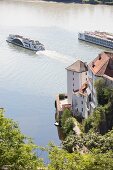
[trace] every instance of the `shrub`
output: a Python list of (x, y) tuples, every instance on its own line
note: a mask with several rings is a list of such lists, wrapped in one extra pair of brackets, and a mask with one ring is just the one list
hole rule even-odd
[(61, 93), (63, 94), (59, 94), (59, 99), (61, 100), (65, 99), (65, 94)]

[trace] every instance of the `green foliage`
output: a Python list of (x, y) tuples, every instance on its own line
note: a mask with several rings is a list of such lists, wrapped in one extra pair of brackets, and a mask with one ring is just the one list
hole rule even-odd
[(62, 115), (61, 120), (62, 129), (65, 136), (66, 136), (71, 132), (73, 132), (74, 123), (72, 115), (70, 110), (66, 109), (65, 109)]
[(61, 93), (60, 95), (59, 93), (59, 99), (61, 100), (65, 99), (65, 94)]
[(95, 132), (100, 132), (98, 133), (105, 134), (107, 132), (109, 131), (107, 130), (111, 130), (113, 126), (113, 113), (112, 115), (113, 111), (113, 101), (112, 99), (109, 103), (103, 106), (101, 106), (97, 107), (91, 116), (89, 116), (85, 121), (84, 119), (83, 127), (83, 131), (86, 133), (91, 130)]
[(52, 145), (49, 149), (49, 154), (50, 162), (49, 167), (48, 165), (49, 170), (107, 170), (105, 169), (113, 170), (113, 153), (111, 151), (106, 153), (99, 153), (95, 150), (94, 149), (94, 153), (81, 154), (79, 153), (73, 152), (75, 153), (69, 153), (66, 151), (57, 147)]
[(97, 80), (96, 80), (94, 85), (96, 89), (97, 95), (97, 100), (99, 105), (103, 105), (106, 104), (106, 100), (104, 98), (104, 89), (106, 85), (105, 84), (105, 80), (101, 78)]
[(82, 128), (85, 133), (88, 133), (89, 130), (93, 128), (93, 118), (91, 114), (87, 119), (84, 120), (83, 124), (83, 128)]
[(113, 150), (113, 130), (111, 130), (111, 131), (107, 133), (104, 135), (102, 135), (98, 133), (92, 132), (90, 132), (86, 134), (85, 133), (82, 139), (83, 141), (83, 145), (85, 145), (88, 149), (94, 151), (91, 149), (95, 149), (95, 148), (97, 149), (99, 153), (106, 153), (111, 150)]
[(70, 131), (74, 131), (73, 130), (74, 125), (73, 118), (71, 117), (66, 120), (64, 125), (63, 128), (64, 133), (68, 135), (70, 132)]
[(73, 153), (72, 152), (79, 149), (80, 151), (83, 147), (83, 141), (81, 137), (82, 136), (79, 136), (71, 132), (70, 133), (65, 139), (62, 143), (63, 144), (63, 148), (66, 149), (69, 153)]
[(32, 140), (23, 135), (20, 131), (17, 124), (10, 119), (4, 117), (3, 112), (3, 110), (0, 110), (0, 169), (2, 169), (2, 167), (6, 166), (10, 167), (7, 169), (16, 170), (36, 170), (37, 168), (38, 167), (43, 166), (43, 163), (41, 159), (37, 158), (37, 157), (35, 153), (36, 145), (33, 144)]
[(61, 123), (63, 127), (64, 127), (66, 120), (72, 116), (71, 111), (67, 109), (65, 109), (62, 115), (61, 119)]
[(53, 147), (50, 147), (49, 152), (50, 163), (48, 169), (51, 170), (70, 170), (74, 168), (76, 168), (76, 159), (73, 153), (71, 154), (70, 154), (66, 151), (55, 146), (51, 146)]
[(97, 100), (99, 105), (104, 105), (108, 103), (113, 95), (113, 89), (109, 87), (107, 87), (107, 86), (104, 79), (101, 78), (101, 79), (96, 80), (95, 82), (95, 86), (97, 94)]
[(113, 130), (111, 130), (111, 131), (107, 133), (104, 135), (98, 134), (100, 133), (93, 132), (89, 131), (91, 132), (85, 134), (85, 133), (80, 136), (73, 134), (69, 134), (62, 143), (63, 144), (63, 148), (67, 150), (70, 154), (71, 153), (76, 151), (81, 153), (81, 151), (86, 152), (93, 153), (95, 149), (99, 152), (97, 153), (107, 153), (109, 151), (113, 150)]
[(106, 116), (105, 115), (105, 111), (106, 107), (99, 106), (101, 107), (97, 107), (93, 114), (93, 129), (94, 131), (102, 133), (102, 134), (106, 132), (107, 130), (105, 126)]
[(95, 82), (95, 86), (97, 94), (98, 105), (99, 105), (94, 111), (92, 115), (88, 117), (89, 118), (85, 120), (83, 124), (83, 129), (86, 134), (89, 130), (92, 130), (96, 132), (98, 132), (102, 134), (105, 134), (107, 131), (112, 129), (113, 123), (113, 113), (112, 115), (113, 111), (113, 89), (106, 86), (106, 84), (104, 80), (103, 79), (99, 79)]

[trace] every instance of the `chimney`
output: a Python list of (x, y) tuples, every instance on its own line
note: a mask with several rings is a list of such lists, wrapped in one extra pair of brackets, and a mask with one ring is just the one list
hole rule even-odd
[(99, 60), (101, 60), (101, 54), (99, 54)]

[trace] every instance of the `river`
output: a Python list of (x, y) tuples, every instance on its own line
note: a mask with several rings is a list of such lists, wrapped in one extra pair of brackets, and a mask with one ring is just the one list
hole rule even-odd
[[(66, 72), (65, 68), (78, 59), (89, 62), (100, 52), (108, 49), (87, 43), (78, 41), (77, 36), (79, 31), (90, 30), (96, 30), (112, 32), (113, 34), (113, 7), (111, 6), (97, 5), (69, 4), (51, 2), (37, 1), (11, 1), (2, 0), (0, 3), (0, 106), (5, 108), (5, 116), (13, 119), (18, 122), (22, 132), (23, 133), (31, 137), (37, 145), (46, 146), (52, 140), (56, 145), (60, 145), (60, 141), (58, 137), (57, 129), (54, 125), (55, 117), (54, 119), (55, 113), (54, 102), (56, 94), (63, 92), (66, 92)], [(35, 53), (15, 46), (7, 44), (6, 40), (7, 36), (12, 33), (13, 34), (18, 34), (39, 41), (44, 44), (46, 51), (44, 52)], [(42, 155), (47, 161), (46, 154)]]

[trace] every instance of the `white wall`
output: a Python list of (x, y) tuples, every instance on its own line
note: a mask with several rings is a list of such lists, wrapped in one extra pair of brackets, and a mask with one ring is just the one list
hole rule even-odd
[[(89, 69), (88, 70), (88, 76), (89, 84), (88, 82), (89, 88), (91, 91), (91, 103), (92, 101), (95, 107), (96, 107), (98, 103), (97, 102), (97, 97), (96, 90), (94, 86), (96, 80), (100, 78), (100, 77), (94, 75), (92, 71)], [(91, 105), (90, 107), (90, 113), (92, 113), (94, 109), (92, 109)]]
[(113, 80), (112, 80), (105, 78), (104, 78), (106, 82), (106, 83), (109, 87), (113, 88)]
[(79, 92), (75, 93), (77, 94), (73, 94), (72, 101), (73, 104), (72, 105), (73, 114), (76, 115), (83, 116), (81, 117), (87, 118), (88, 116), (88, 112), (86, 102), (87, 104), (87, 97), (83, 95), (79, 94)]
[(67, 70), (67, 88), (68, 102), (70, 104), (72, 104), (72, 98), (73, 90), (75, 90), (79, 89), (80, 84), (79, 83), (79, 73), (74, 72), (70, 71)]
[(88, 76), (87, 76), (86, 72), (81, 73), (75, 72), (74, 72), (67, 70), (67, 88), (68, 102), (70, 104), (72, 104), (72, 99), (73, 91), (79, 90), (83, 84), (87, 81)]
[(82, 85), (87, 82), (88, 78), (87, 72), (82, 72), (80, 76), (81, 76), (81, 85)]

